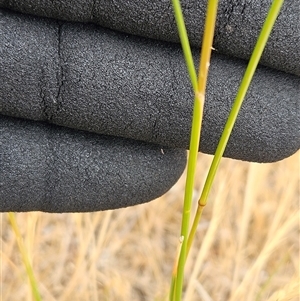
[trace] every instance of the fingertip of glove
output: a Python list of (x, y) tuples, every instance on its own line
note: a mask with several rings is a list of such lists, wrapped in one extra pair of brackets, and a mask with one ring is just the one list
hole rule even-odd
[(186, 161), (186, 151), (179, 149), (161, 148), (160, 146), (131, 140), (98, 135), (45, 124), (1, 116), (2, 138), (1, 152), (3, 160), (2, 164), (3, 168), (2, 172), (6, 175), (4, 179), (0, 197), (0, 212), (12, 211), (79, 212), (87, 212), (113, 209), (130, 206), (147, 202), (160, 196), (170, 189), (176, 182), (184, 170)]

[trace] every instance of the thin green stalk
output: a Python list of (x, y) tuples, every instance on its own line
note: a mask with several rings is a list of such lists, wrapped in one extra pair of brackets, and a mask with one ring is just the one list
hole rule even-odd
[(174, 13), (175, 18), (177, 25), (179, 35), (184, 56), (189, 74), (191, 82), (194, 91), (195, 93), (198, 89), (197, 81), (197, 77), (194, 63), (187, 33), (183, 15), (182, 10), (180, 4), (180, 0), (172, 0), (172, 2)]
[(17, 241), (17, 242), (22, 258), (30, 283), (33, 297), (35, 301), (40, 301), (42, 300), (38, 289), (37, 283), (34, 276), (33, 270), (30, 263), (21, 235), (15, 218), (15, 214), (9, 211), (8, 216), (11, 224), (15, 234)]
[[(197, 77), (192, 55), (187, 33), (183, 16), (179, 0), (172, 0), (173, 7), (179, 35), (188, 71), (192, 85), (195, 96), (198, 89)], [(178, 254), (177, 254), (173, 270), (169, 298), (170, 301), (175, 301), (177, 289), (182, 286), (183, 278), (182, 271), (179, 277), (180, 279), (178, 283)], [(189, 204), (187, 204), (186, 199), (191, 199), (192, 195), (192, 191), (193, 183), (186, 190), (185, 201), (182, 220), (182, 227), (184, 230), (180, 233), (186, 233), (186, 238), (188, 233), (186, 230), (189, 226), (190, 212), (189, 208)], [(193, 121), (196, 121), (192, 125), (191, 140), (192, 142), (192, 136), (198, 147), (199, 140), (197, 144), (198, 137), (197, 132), (195, 128), (199, 127), (199, 123), (200, 119), (199, 108), (195, 104), (193, 112)], [(190, 153), (188, 162), (193, 161), (193, 163), (188, 164), (190, 167), (188, 167), (188, 177), (191, 177), (191, 173), (193, 176), (195, 172), (190, 168), (197, 165), (194, 157)], [(186, 247), (186, 242), (182, 241), (180, 243), (180, 252), (184, 242)]]
[(173, 0), (174, 11), (182, 46), (186, 60), (195, 94), (191, 132), (189, 157), (187, 167), (187, 172), (186, 185), (184, 199), (184, 204), (181, 229), (181, 249), (176, 273), (172, 279), (170, 298), (177, 301), (181, 300), (184, 274), (184, 268), (186, 260), (187, 248), (187, 240), (189, 229), (191, 207), (197, 159), (199, 147), (203, 110), (205, 97), (205, 91), (213, 38), (217, 9), (218, 0), (210, 0), (208, 4), (206, 21), (205, 26), (205, 30), (203, 38), (203, 45), (201, 53), (201, 59), (199, 72), (198, 85), (195, 81), (195, 74), (194, 67), (185, 27), (179, 1), (177, 0)]
[(284, 0), (274, 0), (270, 8), (266, 19), (249, 62), (240, 86), (235, 100), (219, 142), (204, 187), (198, 203), (200, 209), (198, 208), (191, 230), (188, 240), (188, 251), (190, 248), (193, 240), (201, 217), (202, 208), (206, 205), (208, 196), (215, 176), (221, 159), (223, 155), (235, 122), (244, 99), (264, 49), (274, 24), (282, 6)]
[[(194, 179), (196, 168), (198, 151), (198, 147), (200, 138), (200, 132), (199, 130), (202, 116), (201, 115), (201, 106), (200, 99), (196, 97), (194, 103), (193, 121), (192, 125), (191, 136), (191, 140), (194, 143), (190, 143), (190, 149), (187, 167), (187, 174), (185, 191), (184, 200), (184, 206), (182, 215), (181, 236), (182, 244), (178, 264), (176, 276), (175, 289), (175, 300), (181, 301), (182, 290), (184, 274), (184, 268), (186, 259), (187, 247), (187, 240), (189, 229), (191, 208), (193, 192), (194, 183)], [(195, 147), (195, 142), (198, 142)]]
[(170, 290), (169, 299), (170, 301), (174, 301), (175, 299), (175, 289), (177, 277), (178, 262), (180, 253), (181, 253), (182, 241), (180, 241), (180, 245), (179, 243), (178, 248), (176, 254), (176, 260), (175, 258), (172, 274), (172, 278)]

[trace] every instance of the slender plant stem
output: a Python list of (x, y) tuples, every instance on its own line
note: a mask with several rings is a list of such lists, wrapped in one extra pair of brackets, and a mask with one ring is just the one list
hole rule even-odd
[(40, 301), (42, 300), (38, 289), (37, 283), (34, 276), (33, 270), (31, 266), (30, 261), (27, 254), (20, 232), (16, 221), (15, 214), (9, 211), (8, 215), (10, 222), (15, 234), (17, 241), (17, 242), (22, 258), (30, 283), (33, 297), (35, 301)]
[[(182, 217), (181, 234), (181, 247), (177, 269), (177, 272), (172, 279), (171, 290), (175, 290), (175, 295), (173, 291), (170, 294), (171, 300), (179, 301), (181, 300), (184, 275), (184, 268), (186, 260), (187, 248), (187, 239), (189, 230), (190, 216), (196, 167), (197, 163), (202, 120), (205, 95), (205, 91), (213, 38), (217, 10), (218, 0), (210, 0), (208, 3), (204, 35), (203, 36), (203, 44), (201, 56), (198, 83), (193, 81), (196, 73), (194, 70), (189, 71), (193, 88), (194, 88), (195, 94), (190, 142), (189, 153), (189, 157), (187, 167), (187, 172), (186, 185), (184, 199), (184, 205)], [(173, 0), (174, 11), (180, 37), (188, 69), (194, 69), (194, 67), (185, 27), (179, 1)]]
[[(173, 7), (179, 35), (184, 55), (185, 60), (193, 89), (195, 96), (198, 89), (197, 77), (187, 33), (181, 7), (180, 4), (180, 0), (172, 0)], [(170, 289), (169, 300), (172, 301), (179, 300), (176, 297), (177, 288), (181, 287), (183, 282), (183, 274), (181, 270), (179, 277), (180, 278), (178, 283), (178, 268), (179, 256), (177, 253), (174, 265), (172, 276), (172, 280)], [(186, 190), (184, 205), (183, 215), (182, 220), (182, 227), (184, 230), (180, 233), (186, 233), (186, 238), (188, 233), (189, 222), (190, 211), (188, 207), (191, 207), (186, 203), (187, 198), (191, 199), (192, 195), (193, 183)], [(200, 118), (198, 106), (194, 104), (193, 115), (193, 121), (196, 120), (199, 122)], [(198, 125), (193, 122), (192, 127), (191, 137), (197, 140), (197, 134), (195, 130)], [(182, 251), (182, 247), (184, 242), (186, 249), (186, 242), (180, 241), (179, 255)], [(195, 167), (196, 163), (190, 153), (188, 162), (193, 161)], [(188, 174), (194, 174), (194, 171), (191, 171), (192, 164), (188, 169)]]
[(172, 0), (173, 9), (176, 22), (183, 52), (188, 71), (193, 89), (194, 92), (198, 91), (197, 78), (194, 62), (193, 59), (190, 45), (183, 16), (181, 7), (180, 2), (180, 0)]
[(219, 142), (207, 178), (202, 193), (198, 202), (199, 207), (192, 226), (188, 241), (188, 251), (189, 251), (196, 232), (197, 226), (201, 218), (202, 208), (206, 205), (208, 196), (215, 176), (221, 159), (224, 153), (228, 141), (242, 104), (260, 59), (274, 24), (282, 6), (284, 0), (274, 0), (272, 3), (260, 34), (246, 70), (240, 86), (235, 100)]
[(204, 102), (206, 87), (208, 72), (209, 67), (213, 40), (217, 13), (218, 4), (218, 0), (209, 0), (206, 13), (206, 18), (203, 37), (203, 41), (201, 50), (200, 61), (198, 80), (198, 90), (200, 94), (203, 99), (202, 106), (204, 106)]
[(179, 243), (178, 248), (176, 254), (176, 259), (175, 259), (173, 268), (172, 273), (172, 277), (170, 293), (169, 298), (170, 301), (174, 301), (175, 299), (175, 290), (177, 275), (178, 263), (180, 252), (181, 254), (182, 241), (180, 241), (180, 245)]

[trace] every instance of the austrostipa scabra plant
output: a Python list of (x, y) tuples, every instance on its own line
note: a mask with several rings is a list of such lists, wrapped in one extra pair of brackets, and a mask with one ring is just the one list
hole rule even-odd
[(184, 271), (185, 262), (197, 229), (202, 213), (203, 209), (207, 202), (207, 199), (219, 165), (240, 109), (269, 36), (279, 13), (284, 0), (274, 0), (271, 6), (253, 52), (246, 70), (235, 100), (222, 134), (203, 189), (198, 203), (198, 207), (190, 233), (189, 232), (189, 225), (193, 192), (196, 160), (199, 147), (200, 136), (206, 85), (213, 39), (218, 4), (218, 0), (209, 0), (207, 6), (206, 17), (200, 61), (198, 80), (198, 84), (196, 84), (194, 67), (192, 61), (191, 53), (179, 0), (173, 0), (173, 6), (181, 42), (195, 95), (189, 153), (186, 183), (180, 240), (179, 259), (175, 261), (170, 292), (170, 301), (180, 301), (182, 294)]

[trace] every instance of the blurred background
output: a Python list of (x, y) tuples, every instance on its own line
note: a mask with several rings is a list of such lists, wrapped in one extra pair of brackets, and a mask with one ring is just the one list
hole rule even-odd
[[(299, 300), (299, 185), (300, 166), (298, 153), (289, 158), (273, 164), (256, 164), (227, 159), (223, 159), (207, 205), (204, 210), (195, 241), (186, 265), (184, 301), (200, 300), (209, 301), (213, 300), (232, 301), (274, 300), (295, 301)], [(185, 173), (173, 188), (163, 196), (147, 204), (112, 211), (78, 214), (50, 214), (37, 212), (16, 214), (17, 222), (30, 257), (43, 300), (51, 301), (82, 300), (146, 300), (168, 300), (168, 293), (173, 265), (179, 242), (185, 178)], [(9, 222), (7, 214), (1, 214), (1, 272), (2, 292), (1, 301), (20, 300), (33, 300), (26, 273), (17, 244), (16, 238)], [(200, 153), (197, 170), (194, 211), (207, 173), (212, 157)]]

